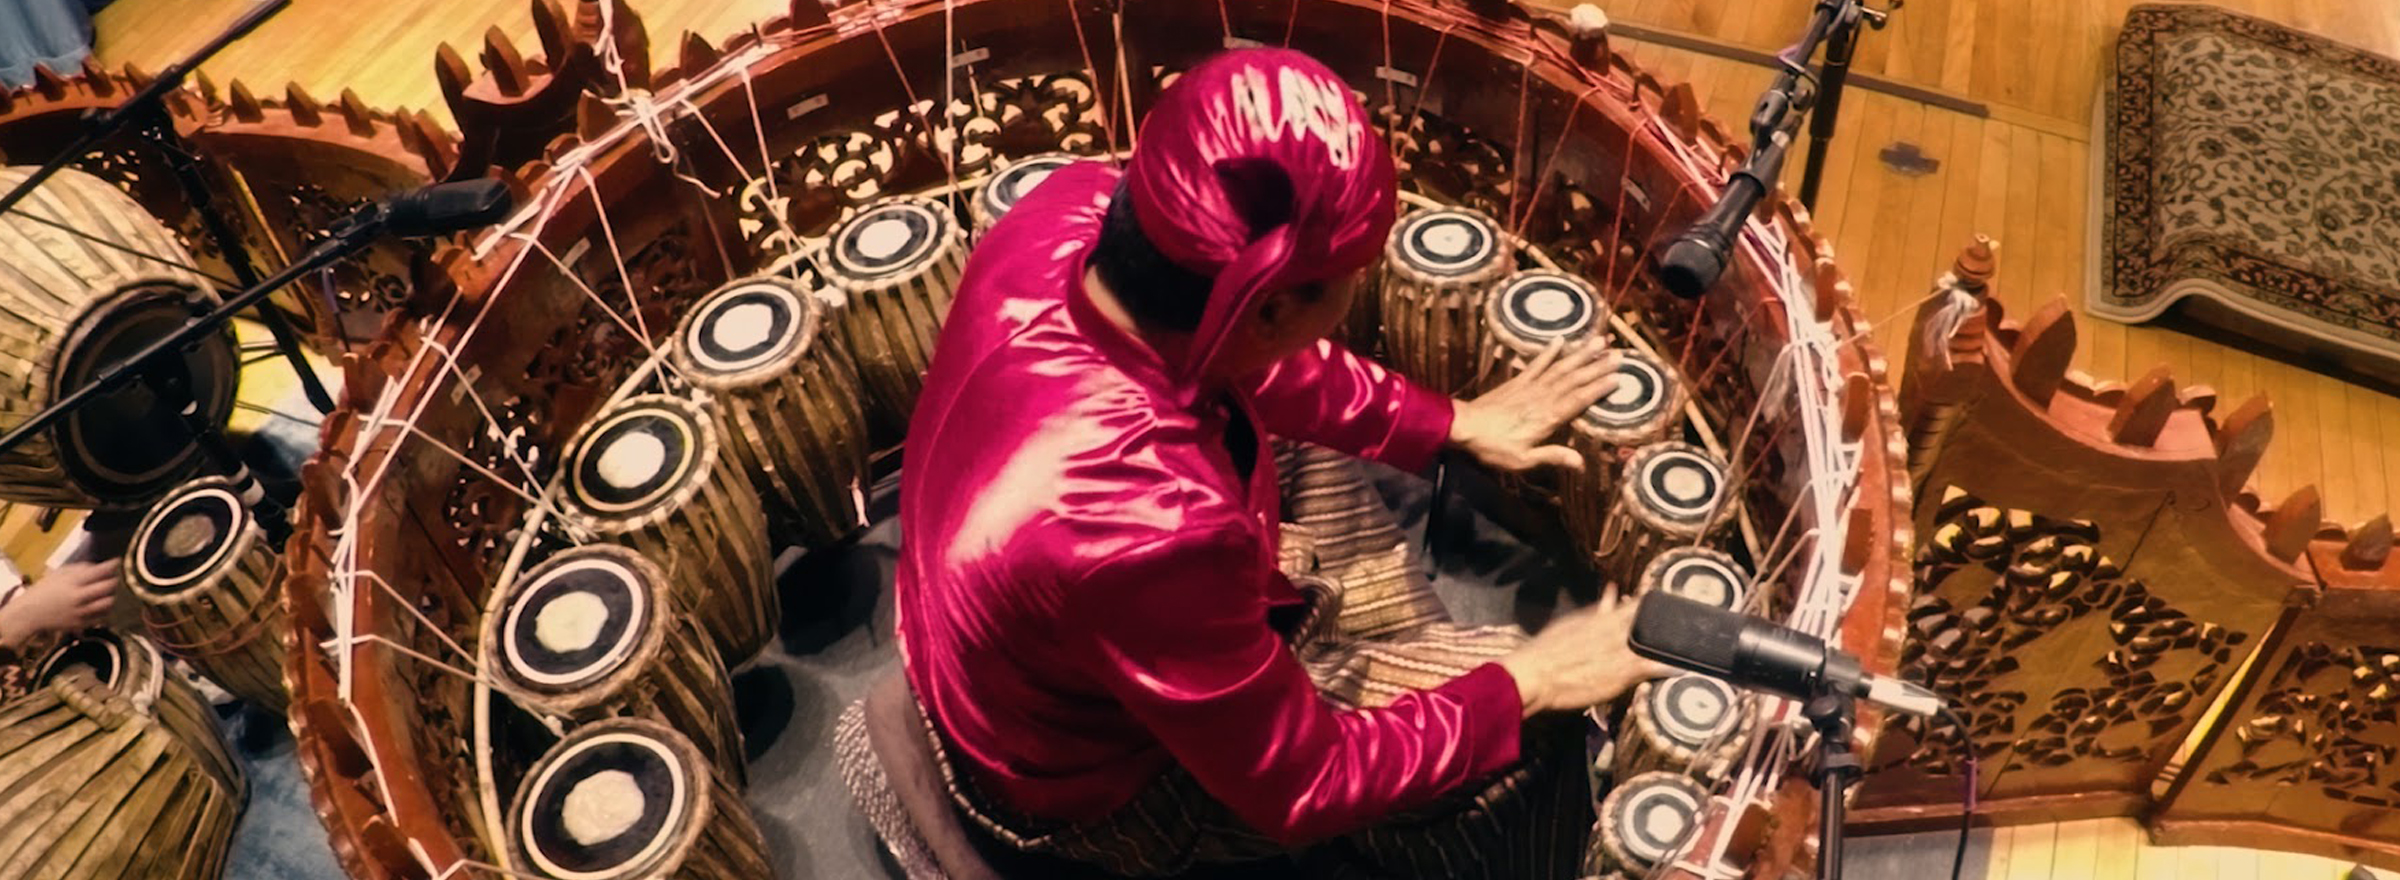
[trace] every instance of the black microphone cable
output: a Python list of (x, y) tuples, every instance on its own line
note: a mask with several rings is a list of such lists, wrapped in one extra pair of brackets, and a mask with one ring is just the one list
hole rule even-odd
[(1973, 741), (1966, 721), (1952, 709), (1948, 701), (1945, 700), (1938, 716), (1952, 724), (1960, 731), (1961, 751), (1963, 759), (1963, 795), (1961, 815), (1954, 853), (1951, 880), (1960, 880), (1965, 856), (1969, 845), (1974, 814), (1975, 788), (1978, 782), (1978, 770)]

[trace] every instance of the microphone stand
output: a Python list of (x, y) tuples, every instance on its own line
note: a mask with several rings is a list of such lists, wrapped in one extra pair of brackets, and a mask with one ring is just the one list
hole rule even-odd
[[(187, 57), (161, 70), (156, 77), (116, 108), (90, 117), (78, 137), (5, 194), (0, 194), (0, 214), (5, 214), (47, 179), (85, 155), (116, 132), (129, 126), (144, 140), (160, 152), (189, 204), (222, 254), (239, 284), (252, 288), (259, 283), (259, 275), (231, 222), (224, 216), (199, 166), (199, 159), (176, 132), (163, 102), (199, 65), (288, 6), (291, 0), (263, 0)], [(333, 399), (305, 358), (296, 332), (279, 310), (261, 304), (257, 315), (294, 371), (305, 396), (320, 413), (330, 413), (334, 407)]]
[[(1825, 158), (1825, 148), (1835, 132), (1840, 101), (1862, 22), (1881, 29), (1890, 11), (1869, 9), (1862, 0), (1819, 0), (1802, 40), (1777, 56), (1785, 67), (1758, 100), (1749, 123), (1752, 143), (1749, 160), (1727, 180), (1719, 200), (1659, 255), (1657, 270), (1662, 285), (1680, 298), (1697, 298), (1715, 285), (1728, 263), (1736, 234), (1778, 177), (1799, 119), (1818, 109), (1811, 125), (1812, 138), (1800, 198), (1812, 210)], [(1826, 46), (1826, 63), (1823, 77), (1810, 77), (1807, 61)]]
[(1817, 877), (1821, 880), (1840, 880), (1843, 864), (1844, 825), (1846, 821), (1846, 793), (1850, 784), (1862, 774), (1862, 766), (1851, 744), (1856, 718), (1854, 699), (1848, 694), (1828, 688), (1804, 703), (1802, 713), (1818, 734), (1817, 762), (1811, 778), (1819, 788), (1821, 797)]

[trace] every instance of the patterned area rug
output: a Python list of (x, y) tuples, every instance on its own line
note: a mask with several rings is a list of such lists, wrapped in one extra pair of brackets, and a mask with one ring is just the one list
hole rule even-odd
[(2130, 323), (2156, 318), (2181, 299), (2193, 319), (2380, 376), (2400, 375), (2400, 62), (2261, 20), (2209, 7), (2146, 5), (2132, 8), (2116, 47), (2114, 78), (2099, 104), (2098, 164), (2097, 283), (2089, 287), (2091, 313)]

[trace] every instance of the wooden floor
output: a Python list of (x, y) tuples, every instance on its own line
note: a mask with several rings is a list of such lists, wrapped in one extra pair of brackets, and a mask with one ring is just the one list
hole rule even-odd
[[(1857, 70), (1986, 106), (1988, 115), (1969, 115), (1883, 94), (1854, 90), (1832, 152), (1818, 216), (1889, 351), (1899, 354), (1897, 328), (1953, 254), (1978, 231), (2002, 241), (1999, 292), (2016, 314), (2060, 294), (2080, 307), (2082, 278), (2089, 267), (2090, 119), (2096, 84), (2129, 0), (1910, 0), (1886, 30), (1865, 36)], [(2180, 382), (2215, 386), (2226, 409), (2257, 392), (2275, 401), (2279, 434), (2254, 482), (2262, 494), (2275, 499), (2304, 484), (2320, 485), (2329, 518), (2351, 523), (2400, 507), (2400, 441), (2400, 400), (2261, 356), (2174, 332), (2086, 319), (2076, 366), (2100, 378), (2131, 378), (2162, 362), (2172, 366)], [(435, 45), (447, 40), (472, 57), (491, 26), (532, 47), (529, 14), (523, 4), (465, 0), (363, 3), (352, 0), (296, 0), (292, 8), (205, 69), (220, 84), (238, 76), (264, 95), (293, 80), (321, 99), (353, 88), (369, 105), (427, 107), (443, 117), (430, 69)], [(2106, 820), (2000, 830), (1987, 877), (2009, 878), (2334, 878), (2345, 868), (2325, 860), (2218, 848), (2147, 849), (2130, 820)], [(1615, 20), (1740, 49), (1774, 51), (1796, 37), (1813, 4), (1807, 0), (1608, 0), (1600, 4)], [(101, 58), (156, 68), (197, 43), (251, 0), (118, 0), (97, 18)], [(2400, 56), (2400, 5), (2388, 0), (2220, 0), (2223, 6), (2327, 34), (2371, 50)], [(1670, 80), (1689, 80), (1720, 119), (1742, 120), (1770, 74), (1761, 68), (1703, 53), (1618, 39), (1617, 46)], [(686, 29), (717, 39), (782, 12), (784, 0), (630, 0), (650, 22), (653, 49), (663, 63)], [(1878, 157), (1901, 144), (1940, 164), (1929, 173), (1902, 173)]]

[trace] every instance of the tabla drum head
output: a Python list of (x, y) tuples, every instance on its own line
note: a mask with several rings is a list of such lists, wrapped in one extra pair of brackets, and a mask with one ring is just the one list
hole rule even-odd
[(1418, 277), (1453, 278), (1473, 275), (1492, 270), (1504, 257), (1504, 244), (1497, 224), (1479, 212), (1458, 208), (1437, 208), (1416, 211), (1403, 218), (1395, 229), (1386, 253), (1392, 265)]
[(660, 570), (631, 549), (609, 545), (586, 545), (559, 553), (519, 579), (496, 604), (485, 637), (486, 651), (497, 651), (498, 658), (486, 657), (486, 668), (495, 667), (519, 686), (538, 693), (565, 693), (598, 686), (625, 667), (663, 632), (657, 619), (673, 610), (662, 603), (665, 593)]
[(714, 390), (771, 381), (787, 373), (813, 347), (820, 324), (821, 306), (795, 283), (782, 277), (747, 278), (727, 284), (698, 303), (688, 314), (676, 338), (673, 358), (680, 372), (692, 383)]
[(1001, 218), (1026, 194), (1034, 190), (1054, 172), (1079, 160), (1075, 155), (1063, 153), (1045, 153), (1015, 161), (991, 176), (977, 193), (974, 204), (977, 222), (987, 228)]
[[(198, 460), (198, 446), (179, 412), (190, 404), (208, 424), (222, 426), (231, 414), (238, 366), (230, 336), (222, 332), (209, 334), (182, 356), (163, 359), (158, 381), (136, 381), (98, 397), (57, 423), (51, 431), (61, 465), (73, 481), (108, 508), (144, 503), (187, 475)], [(92, 305), (64, 336), (51, 379), (53, 400), (84, 386), (133, 353), (180, 329), (191, 315), (191, 287), (161, 280), (138, 282)]]
[(1726, 514), (1729, 505), (1726, 466), (1716, 457), (1693, 445), (1666, 441), (1641, 448), (1625, 466), (1624, 499), (1632, 514), (1659, 530), (1671, 533), (1694, 534), (1705, 530)]
[(1739, 714), (1740, 694), (1720, 679), (1694, 674), (1683, 674), (1642, 684), (1635, 698), (1645, 706), (1647, 716), (1656, 731), (1669, 741), (1686, 748), (1697, 749), (1729, 733), (1743, 721)]
[(559, 880), (612, 880), (666, 876), (676, 859), (704, 829), (704, 802), (712, 777), (690, 742), (664, 725), (630, 719), (610, 719), (579, 728), (555, 745), (530, 772), (511, 819), (516, 842), (537, 874)]
[(868, 285), (913, 273), (929, 265), (940, 248), (955, 234), (953, 218), (946, 205), (920, 197), (904, 196), (881, 201), (859, 212), (841, 225), (833, 235), (831, 268), (835, 277), (846, 285), (863, 283)]
[(630, 520), (681, 504), (707, 474), (702, 462), (714, 455), (714, 430), (706, 415), (692, 401), (667, 395), (643, 395), (602, 411), (584, 430), (567, 455), (570, 504), (603, 523)]
[(1505, 345), (1527, 354), (1537, 353), (1554, 341), (1582, 339), (1599, 332), (1606, 317), (1601, 314), (1602, 302), (1593, 287), (1581, 278), (1556, 272), (1530, 271), (1511, 276), (1491, 301), (1492, 328)]
[(1666, 364), (1649, 355), (1634, 350), (1618, 350), (1617, 383), (1608, 393), (1578, 416), (1579, 424), (1604, 437), (1662, 433), (1675, 415), (1677, 381)]
[(1697, 783), (1681, 774), (1665, 771), (1653, 771), (1640, 774), (1618, 784), (1602, 803), (1600, 823), (1608, 844), (1631, 866), (1645, 871), (1674, 856), (1691, 833), (1699, 825), (1707, 794)]
[(254, 522), (252, 513), (230, 482), (221, 478), (206, 478), (182, 485), (158, 501), (135, 532), (127, 572), (133, 586), (153, 596), (171, 596), (207, 583), (239, 557)]
[(1734, 559), (1721, 551), (1704, 547), (1676, 547), (1662, 552), (1648, 563), (1639, 581), (1643, 592), (1659, 591), (1708, 604), (1726, 610), (1739, 610), (1746, 602), (1748, 577)]

